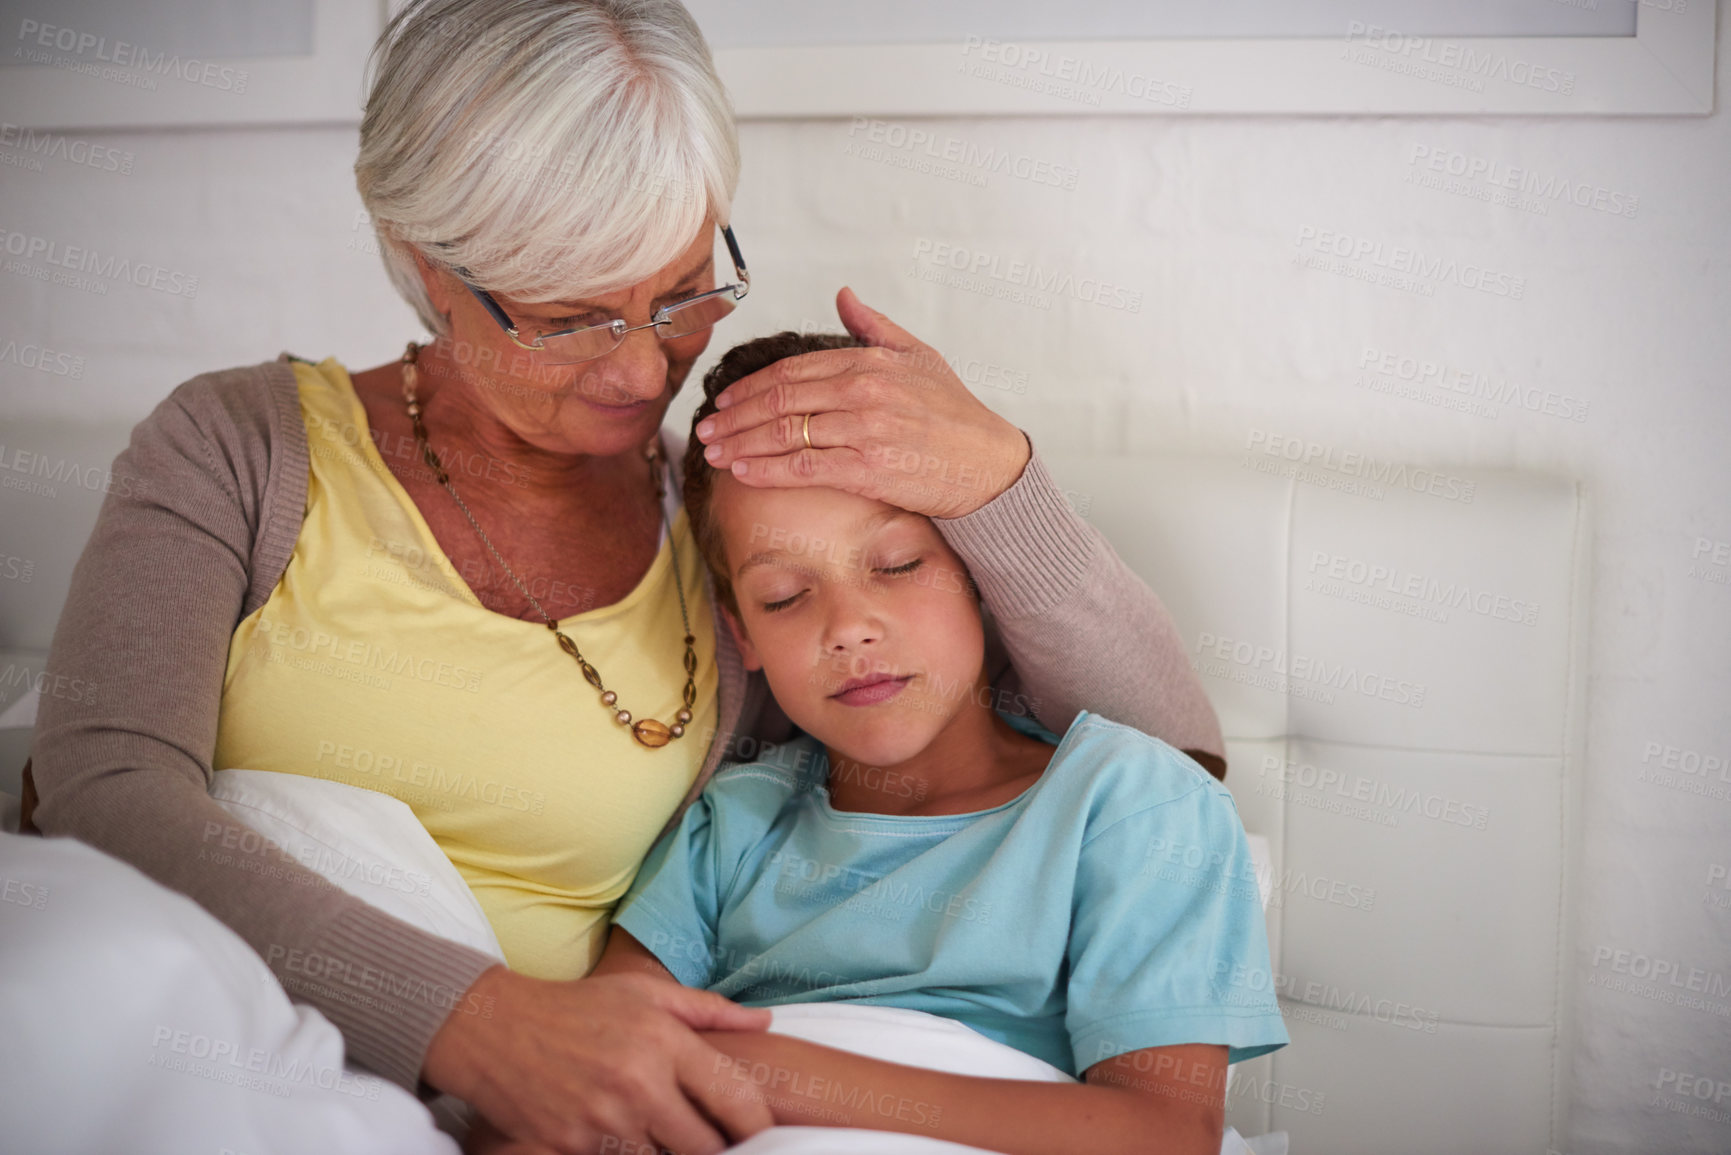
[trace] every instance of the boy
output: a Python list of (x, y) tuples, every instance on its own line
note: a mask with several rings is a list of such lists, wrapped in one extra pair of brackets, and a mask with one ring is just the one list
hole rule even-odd
[[(598, 973), (643, 967), (752, 1005), (842, 1001), (912, 1009), (950, 1018), (1085, 1080), (1082, 1084), (971, 1077), (894, 1064), (772, 1033), (706, 1032), (707, 1040), (738, 1063), (767, 1064), (809, 1085), (844, 1086), (924, 1106), (916, 1113), (827, 1108), (818, 1120), (769, 1098), (778, 1124), (826, 1124), (904, 1131), (1005, 1152), (1220, 1151), (1226, 1066), (1288, 1042), (1272, 993), (1225, 990), (1216, 976), (1270, 971), (1263, 919), (1244, 833), (1230, 794), (1198, 764), (1162, 741), (1084, 710), (1060, 739), (1032, 717), (991, 708), (979, 594), (929, 518), (826, 487), (752, 488), (707, 465), (694, 434), (685, 459), (685, 497), (691, 522), (746, 668), (763, 671), (779, 706), (804, 733), (763, 761), (725, 768), (648, 857), (619, 909)], [(782, 334), (733, 348), (706, 377), (702, 421), (726, 385), (787, 355), (858, 345), (852, 338)]]

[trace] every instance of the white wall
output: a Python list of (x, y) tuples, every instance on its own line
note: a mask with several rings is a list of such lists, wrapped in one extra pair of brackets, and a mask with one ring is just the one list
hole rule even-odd
[[(1711, 881), (1731, 865), (1731, 779), (1665, 770), (1663, 760), (1731, 756), (1731, 122), (1723, 110), (1703, 119), (1214, 119), (1173, 117), (922, 122), (904, 126), (1076, 170), (1070, 190), (1002, 174), (914, 172), (850, 149), (871, 141), (844, 121), (744, 125), (745, 176), (734, 222), (754, 275), (753, 295), (716, 342), (833, 319), (832, 295), (843, 282), (952, 357), (1026, 389), (979, 388), (980, 395), (1050, 450), (1148, 451), (1175, 445), (1244, 452), (1253, 436), (1294, 436), (1408, 462), (1517, 467), (1585, 478), (1596, 510), (1585, 869), (1580, 900), (1577, 1083), (1569, 1153), (1731, 1150), (1731, 1096), (1697, 1114), (1664, 1071), (1731, 1081), (1731, 890)], [(294, 353), (370, 368), (422, 334), (384, 279), (352, 185), (353, 128), (67, 134), (132, 154), (126, 174), (47, 159), (39, 172), (0, 157), (0, 228), (113, 253), (198, 278), (196, 298), (111, 282), (105, 295), (0, 271), (0, 415), (137, 420), (176, 383), (202, 370)], [(1141, 296), (1134, 313), (1057, 297), (1044, 309), (910, 277), (921, 240), (1116, 283)], [(1416, 185), (1415, 149), (1457, 153), (1637, 199), (1631, 216), (1546, 199), (1542, 214)], [(1426, 295), (1296, 264), (1322, 230), (1502, 272), (1521, 299), (1440, 282)], [(1369, 349), (1508, 381), (1584, 421), (1504, 403), (1479, 416), (1356, 385)], [(1618, 975), (1616, 951), (1708, 972), (1695, 1008), (1597, 984)], [(84, 359), (81, 378), (23, 368), (6, 343), (43, 345)], [(1720, 90), (1731, 69), (1721, 30)]]

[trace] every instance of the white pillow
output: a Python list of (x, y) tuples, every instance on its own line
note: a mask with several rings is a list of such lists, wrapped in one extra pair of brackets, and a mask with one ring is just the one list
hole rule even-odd
[(306, 775), (230, 768), (214, 773), (210, 794), (236, 818), (281, 848), (286, 854), (357, 897), (431, 933), (471, 946), (505, 962), (503, 951), (483, 911), (465, 881), (406, 803), (385, 793)]
[(156, 883), (131, 866), (74, 839), (0, 834), (0, 1144), (17, 1152), (231, 1153), (250, 1155), (459, 1155), (457, 1146), (413, 1095), (375, 1076), (345, 1069), (342, 1034), (315, 1009), (292, 1004), (258, 955), (242, 939), (192, 900)]
[(1247, 833), (1246, 837), (1259, 890), (1259, 895), (1262, 908), (1266, 912), (1271, 895), (1273, 884), (1271, 850), (1267, 837), (1261, 834)]

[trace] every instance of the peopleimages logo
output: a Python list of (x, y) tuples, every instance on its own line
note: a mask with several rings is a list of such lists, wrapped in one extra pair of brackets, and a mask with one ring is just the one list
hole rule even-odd
[(1415, 813), (1440, 822), (1481, 830), (1487, 829), (1488, 808), (1465, 803), (1453, 798), (1406, 786), (1397, 786), (1362, 775), (1269, 754), (1263, 756), (1259, 775), (1265, 779), (1272, 777), (1271, 790), (1258, 786), (1257, 794), (1271, 793), (1282, 800), (1295, 795), (1297, 790), (1315, 791), (1318, 796), (1332, 794), (1337, 797), (1322, 800), (1331, 803), (1343, 803), (1341, 807), (1316, 807), (1320, 809), (1340, 809), (1344, 814), (1349, 803), (1362, 803), (1363, 814), (1347, 813), (1352, 817), (1369, 817), (1390, 826), (1399, 826), (1397, 815)]
[[(27, 262), (39, 259), (48, 265), (105, 280), (129, 282), (138, 286), (189, 298), (197, 297), (198, 277), (145, 262), (134, 262), (128, 258), (102, 254), (92, 248), (65, 244), (55, 240), (0, 227), (0, 251)], [(106, 293), (106, 286), (99, 280), (78, 287)], [(31, 275), (27, 266), (8, 270)], [(40, 280), (48, 275), (45, 269)]]
[(40, 696), (87, 705), (96, 705), (98, 683), (62, 674), (51, 674), (46, 671), (33, 671), (24, 664), (13, 662), (0, 669), (0, 701), (10, 697), (10, 691), (27, 686)]
[(849, 910), (889, 907), (904, 910), (919, 910), (969, 922), (986, 922), (989, 918), (992, 904), (980, 900), (965, 891), (930, 890), (907, 881), (830, 862), (817, 860), (788, 851), (774, 851), (765, 864), (776, 873), (775, 893), (801, 895), (818, 892), (834, 896), (848, 894), (853, 897), (840, 900), (849, 903)]
[(56, 495), (55, 485), (70, 484), (89, 491), (107, 494), (117, 492), (123, 497), (130, 497), (144, 488), (143, 480), (123, 474), (117, 478), (110, 469), (99, 466), (83, 466), (66, 458), (53, 458), (43, 454), (8, 446), (0, 441), (0, 487), (21, 489), (51, 497)]
[(1416, 1032), (1436, 1035), (1440, 1014), (1412, 1003), (1315, 980), (1305, 980), (1291, 974), (1277, 973), (1222, 960), (1215, 964), (1211, 985), (1216, 993), (1243, 1004), (1251, 1004), (1250, 998), (1232, 999), (1232, 991), (1241, 990), (1264, 999), (1275, 996), (1288, 1002), (1366, 1018), (1378, 1023)]
[(11, 362), (25, 368), (60, 376), (82, 377), (85, 369), (85, 357), (52, 350), (33, 343), (20, 343), (15, 339), (8, 338), (0, 348), (0, 363)]
[[(406, 676), (426, 683), (476, 693), (481, 689), (482, 673), (430, 655), (379, 644), (365, 639), (349, 639), (281, 620), (272, 621), (259, 617), (253, 635), (265, 645), (267, 661), (288, 661), (299, 668), (341, 673), (341, 668), (328, 667), (329, 662), (345, 662), (349, 673), (360, 672)], [(376, 679), (365, 683), (388, 689), (388, 681), (381, 686)], [(321, 658), (327, 660), (323, 666), (315, 663)]]
[(1101, 106), (1103, 94), (1119, 95), (1171, 108), (1189, 108), (1193, 94), (1191, 86), (1046, 49), (971, 35), (964, 40), (960, 71), (969, 76), (1048, 95), (1095, 107)]
[[(249, 78), (248, 71), (160, 51), (154, 53), (147, 47), (30, 19), (22, 19), (13, 56), (32, 64), (49, 65), (99, 75), (105, 79), (124, 81), (149, 91), (156, 87), (150, 76), (131, 75), (97, 67), (104, 63), (238, 94), (245, 93)], [(58, 57), (54, 52), (70, 54)]]
[[(1539, 606), (1533, 602), (1457, 580), (1444, 581), (1387, 564), (1321, 550), (1312, 550), (1307, 572), (1311, 575), (1448, 609), (1462, 609), (1481, 616), (1531, 626), (1537, 626)], [(1327, 594), (1337, 593), (1326, 585), (1307, 582), (1306, 587)], [(1439, 620), (1447, 621), (1446, 612)]]
[(1303, 224), (1294, 243), (1299, 249), (1352, 262), (1367, 262), (1374, 267), (1413, 277), (1420, 283), (1453, 284), (1459, 287), (1515, 300), (1523, 300), (1527, 283), (1525, 278), (1470, 262), (1461, 262), (1452, 257), (1430, 256), (1416, 249), (1403, 246), (1385, 246), (1382, 242)]
[[(1326, 659), (1309, 654), (1289, 653), (1286, 649), (1200, 632), (1195, 648), (1197, 670), (1215, 676), (1232, 677), (1231, 668), (1219, 663), (1230, 662), (1251, 677), (1232, 679), (1297, 696), (1315, 697), (1318, 689), (1340, 690), (1415, 708), (1423, 707), (1427, 686), (1344, 662), (1329, 663)], [(1300, 686), (1305, 684), (1310, 693), (1300, 693)], [(1320, 700), (1331, 703), (1331, 696)]]
[(1420, 144), (1412, 147), (1409, 157), (1408, 183), (1426, 183), (1413, 178), (1430, 173), (1455, 178), (1469, 185), (1484, 185), (1488, 191), (1527, 194), (1538, 202), (1541, 216), (1545, 213), (1544, 201), (1562, 201), (1576, 206), (1632, 219), (1640, 206), (1637, 196), (1585, 182), (1576, 182), (1527, 167), (1509, 165), (1497, 160), (1464, 153), (1457, 150)]
[[(984, 188), (986, 175), (1000, 175), (1068, 190), (1076, 188), (1079, 172), (1076, 167), (993, 145), (984, 146), (953, 135), (939, 134), (929, 129), (855, 115), (850, 124), (848, 154), (895, 165), (893, 157), (900, 154), (971, 170), (966, 175)], [(865, 151), (865, 146), (883, 146), (876, 152)], [(862, 135), (864, 140), (851, 140)]]
[[(1354, 20), (1348, 25), (1346, 60), (1481, 91), (1485, 80), (1496, 80), (1563, 95), (1574, 93), (1576, 75), (1571, 71), (1556, 69), (1475, 46), (1472, 42), (1444, 41), (1406, 35), (1398, 31)], [(1371, 51), (1382, 53), (1380, 58), (1371, 55)]]
[(297, 1084), (368, 1100), (379, 1100), (383, 1084), (380, 1079), (326, 1064), (316, 1064), (305, 1058), (295, 1058), (263, 1048), (245, 1046), (234, 1041), (159, 1024), (153, 1034), (148, 1062), (151, 1067), (183, 1073), (288, 1098)]
[(980, 285), (999, 286), (1014, 292), (1026, 290), (1036, 295), (1066, 296), (1086, 304), (1138, 314), (1143, 300), (1143, 292), (1095, 278), (1044, 268), (1035, 263), (1017, 259), (1005, 260), (996, 254), (922, 237), (916, 240), (913, 254), (916, 274), (921, 264), (934, 267), (936, 271), (949, 270)]
[[(1397, 383), (1403, 383), (1418, 391), (1428, 387), (1459, 396), (1460, 404), (1467, 407), (1481, 401), (1492, 405), (1518, 407), (1531, 412), (1577, 422), (1586, 420), (1590, 405), (1588, 400), (1552, 390), (1529, 387), (1484, 372), (1453, 366), (1445, 360), (1419, 357), (1391, 352), (1367, 345), (1362, 350), (1359, 363), (1361, 374), (1356, 383), (1377, 392), (1397, 393)], [(1497, 410), (1491, 409), (1481, 414), (1495, 418)]]
[(1731, 982), (1724, 973), (1685, 964), (1679, 959), (1652, 956), (1604, 945), (1594, 947), (1588, 985), (1626, 991), (1663, 1002), (1704, 1010), (1722, 1017), (1731, 1015), (1731, 1007), (1704, 1002), (1698, 995), (1710, 999), (1731, 998)]
[[(45, 157), (100, 170), (130, 175), (135, 157), (133, 153), (52, 131), (39, 132), (8, 122), (0, 122), (0, 149), (19, 149), (24, 157), (37, 161)], [(31, 167), (40, 172), (40, 163)], [(11, 163), (1, 158), (0, 163)]]
[(1355, 451), (1340, 451), (1335, 446), (1253, 428), (1248, 431), (1246, 450), (1251, 452), (1292, 463), (1302, 468), (1328, 471), (1363, 480), (1374, 485), (1411, 491), (1465, 504), (1472, 504), (1476, 491), (1476, 482), (1434, 470), (1381, 459)]
[(1720, 1107), (1731, 1108), (1731, 1081), (1677, 1070), (1667, 1067), (1660, 1067), (1653, 1086), (1656, 1093), (1651, 1105), (1672, 1112), (1705, 1118), (1720, 1124), (1731, 1122), (1731, 1110)]

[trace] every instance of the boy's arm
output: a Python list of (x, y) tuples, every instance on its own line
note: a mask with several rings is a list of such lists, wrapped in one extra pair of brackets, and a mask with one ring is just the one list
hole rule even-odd
[(1197, 1044), (1150, 1048), (1120, 1055), (1088, 1068), (1085, 1085), (964, 1076), (891, 1063), (784, 1036), (767, 1033), (705, 1031), (704, 1038), (721, 1054), (715, 1062), (710, 1088), (766, 1101), (778, 1125), (845, 1126), (923, 1135), (1015, 1155), (1068, 1155), (1074, 1151), (1212, 1155), (1219, 1151), (1224, 1128), (1225, 1046)]
[[(1226, 1046), (1195, 1044), (1150, 1048), (1118, 1055), (1087, 1068), (1084, 1085), (962, 1076), (878, 1060), (770, 1032), (703, 1031), (704, 1039), (719, 1052), (709, 1075), (709, 1089), (766, 1101), (778, 1125), (841, 1126), (919, 1134), (1017, 1155), (1066, 1155), (1084, 1146), (1092, 1153), (1160, 1151), (1161, 1155), (1216, 1155), (1224, 1128)], [(647, 972), (678, 981), (650, 950), (617, 924), (592, 974)]]
[(602, 955), (587, 977), (594, 977), (606, 974), (647, 972), (653, 976), (677, 982), (670, 970), (652, 953), (620, 926), (615, 925), (610, 928), (608, 941)]

